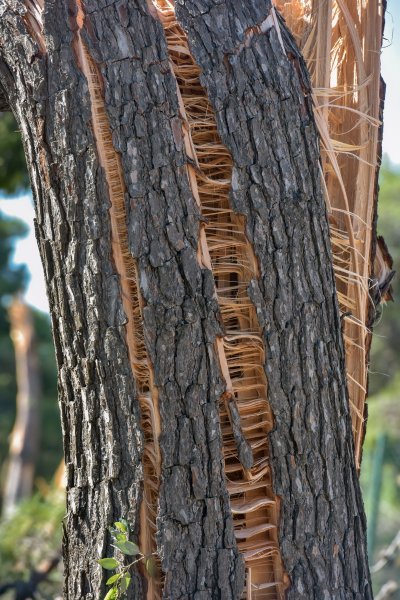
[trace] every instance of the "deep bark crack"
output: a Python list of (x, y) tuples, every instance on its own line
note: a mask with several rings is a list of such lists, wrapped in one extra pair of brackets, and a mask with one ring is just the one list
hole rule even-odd
[[(126, 318), (126, 341), (131, 367), (136, 383), (141, 414), (141, 425), (144, 439), (143, 462), (144, 477), (143, 494), (140, 511), (139, 544), (141, 552), (146, 556), (155, 555), (157, 551), (156, 534), (156, 523), (161, 464), (159, 441), (161, 430), (158, 400), (158, 390), (154, 383), (153, 367), (149, 359), (144, 340), (143, 315), (144, 302), (140, 292), (138, 273), (136, 262), (129, 249), (125, 200), (125, 185), (120, 157), (113, 144), (111, 131), (104, 104), (102, 78), (96, 63), (82, 40), (80, 31), (84, 25), (85, 16), (79, 0), (77, 0), (77, 10), (76, 21), (78, 29), (75, 39), (75, 50), (80, 68), (87, 79), (92, 113), (92, 125), (100, 164), (104, 170), (109, 192), (112, 252), (116, 270), (120, 277), (121, 299)], [(147, 581), (147, 597), (156, 600), (161, 597), (162, 585), (161, 569), (157, 568), (157, 576), (150, 577), (144, 568), (143, 574)]]
[[(200, 230), (198, 260), (201, 266), (212, 271), (215, 285), (215, 296), (218, 302), (225, 335), (216, 340), (216, 351), (227, 388), (220, 400), (220, 417), (223, 440), (223, 451), (237, 543), (246, 563), (246, 580), (243, 598), (251, 599), (267, 592), (271, 598), (282, 598), (288, 581), (281, 560), (277, 535), (279, 516), (279, 500), (273, 493), (269, 460), (268, 433), (273, 425), (273, 417), (267, 399), (267, 383), (264, 372), (265, 349), (255, 307), (248, 294), (249, 283), (258, 277), (258, 264), (245, 232), (245, 221), (231, 209), (229, 198), (232, 176), (232, 157), (219, 138), (214, 112), (210, 105), (205, 91), (200, 82), (200, 70), (191, 55), (186, 36), (176, 21), (173, 7), (166, 1), (156, 5), (159, 18), (164, 27), (172, 71), (176, 78), (182, 133), (187, 160), (187, 172), (192, 192), (204, 218)], [(238, 53), (256, 33), (263, 33), (276, 24), (271, 12), (260, 26), (247, 31), (242, 45), (236, 49)], [(233, 419), (232, 410), (239, 418)]]
[(39, 55), (42, 56), (46, 54), (47, 50), (45, 40), (43, 33), (43, 29), (42, 14), (44, 6), (44, 0), (25, 0), (26, 12), (24, 16), (24, 20), (26, 28), (30, 35), (35, 41), (39, 48)]

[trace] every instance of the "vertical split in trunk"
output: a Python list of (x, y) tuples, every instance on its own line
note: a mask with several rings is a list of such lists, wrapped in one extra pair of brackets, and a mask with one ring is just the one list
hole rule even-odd
[[(390, 284), (392, 275), (390, 260), (385, 260), (381, 247), (376, 247), (376, 189), (381, 157), (380, 141), (381, 99), (380, 55), (384, 7), (380, 2), (362, 2), (358, 0), (329, 0), (323, 3), (316, 0), (306, 3), (301, 0), (274, 0), (287, 22), (306, 60), (312, 78), (315, 117), (321, 139), (321, 154), (329, 217), (338, 302), (343, 316), (343, 331), (346, 353), (347, 378), (357, 467), (360, 468), (365, 427), (365, 406), (368, 384), (369, 353), (371, 341), (371, 330), (377, 305), (381, 300), (381, 290)], [(377, 254), (376, 269), (374, 263), (376, 250)]]
[(24, 16), (24, 21), (28, 32), (38, 45), (39, 53), (43, 56), (46, 52), (46, 46), (43, 32), (42, 13), (44, 5), (44, 0), (25, 0), (24, 4), (27, 10)]
[[(140, 512), (139, 543), (141, 552), (146, 556), (155, 554), (157, 550), (155, 537), (161, 458), (159, 445), (160, 419), (157, 388), (154, 384), (153, 369), (148, 357), (145, 345), (142, 314), (143, 300), (140, 293), (136, 263), (129, 249), (125, 203), (125, 186), (120, 157), (114, 148), (111, 131), (104, 104), (101, 74), (83, 41), (80, 32), (84, 23), (84, 13), (78, 0), (77, 24), (79, 29), (76, 38), (75, 49), (80, 67), (87, 80), (91, 105), (93, 130), (95, 138), (99, 161), (104, 171), (109, 190), (112, 251), (116, 269), (120, 277), (120, 282), (123, 308), (126, 316), (126, 339), (131, 367), (136, 381), (141, 412), (141, 424), (144, 438), (143, 467), (144, 472), (143, 495)], [(162, 589), (161, 571), (158, 567), (156, 577), (149, 577), (147, 571), (143, 569), (143, 574), (147, 580), (147, 598), (153, 600), (160, 598)]]
[(273, 493), (269, 458), (268, 433), (273, 425), (273, 416), (267, 398), (267, 383), (264, 371), (265, 350), (255, 308), (248, 294), (249, 285), (258, 275), (258, 264), (251, 245), (246, 236), (244, 218), (234, 213), (230, 206), (229, 197), (232, 174), (232, 158), (219, 138), (215, 117), (199, 78), (201, 72), (190, 52), (186, 36), (176, 20), (173, 6), (166, 1), (155, 4), (166, 35), (171, 67), (176, 79), (185, 148), (188, 159), (187, 170), (192, 191), (204, 218), (200, 233), (198, 258), (201, 265), (212, 270), (215, 284), (215, 293), (219, 306), (225, 334), (216, 344), (220, 367), (226, 383), (226, 391), (220, 399), (220, 412), (225, 468), (238, 547), (244, 557), (246, 568), (246, 582), (242, 598), (282, 598), (288, 579), (283, 567), (278, 543), (279, 500)]

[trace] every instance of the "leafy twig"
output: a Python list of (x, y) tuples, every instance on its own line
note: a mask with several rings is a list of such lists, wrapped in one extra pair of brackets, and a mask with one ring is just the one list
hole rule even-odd
[(117, 549), (125, 555), (135, 557), (129, 564), (120, 563), (116, 558), (112, 557), (99, 558), (98, 562), (104, 570), (117, 571), (105, 581), (107, 586), (111, 586), (104, 599), (105, 600), (114, 600), (124, 598), (127, 590), (131, 582), (130, 569), (139, 562), (143, 561), (150, 576), (154, 576), (155, 572), (155, 563), (152, 555), (148, 556), (144, 555), (140, 550), (137, 544), (129, 540), (129, 527), (128, 523), (125, 519), (115, 522), (113, 527), (110, 527), (110, 532), (114, 542), (113, 547)]

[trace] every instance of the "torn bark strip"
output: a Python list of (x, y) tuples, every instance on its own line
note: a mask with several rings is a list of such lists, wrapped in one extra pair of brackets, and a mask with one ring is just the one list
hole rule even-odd
[(139, 540), (141, 552), (146, 556), (155, 555), (158, 565), (155, 576), (149, 576), (147, 570), (143, 569), (143, 574), (147, 581), (147, 598), (153, 600), (160, 598), (162, 590), (162, 574), (157, 556), (156, 525), (161, 459), (159, 440), (161, 429), (160, 420), (158, 390), (154, 383), (153, 369), (145, 346), (143, 324), (143, 301), (140, 291), (136, 264), (129, 249), (125, 203), (125, 186), (120, 157), (114, 148), (111, 131), (104, 105), (101, 75), (95, 62), (82, 40), (80, 31), (83, 27), (85, 16), (79, 0), (76, 18), (78, 29), (75, 41), (75, 47), (80, 67), (87, 80), (92, 111), (92, 122), (99, 161), (104, 170), (109, 190), (112, 252), (122, 291), (122, 302), (126, 318), (126, 340), (132, 370), (137, 384), (139, 401), (141, 412), (141, 424), (144, 438), (143, 465), (144, 472), (143, 491), (140, 513)]
[(383, 37), (384, 3), (355, 0), (330, 0), (326, 2), (294, 0), (273, 0), (285, 19), (304, 57), (311, 76), (314, 114), (321, 141), (321, 163), (328, 213), (338, 301), (342, 315), (348, 378), (348, 385), (357, 467), (361, 466), (363, 440), (365, 435), (369, 358), (372, 330), (377, 304), (381, 299), (381, 283), (390, 274), (390, 268), (385, 268), (380, 244), (376, 238), (376, 214), (378, 174), (381, 161), (381, 133), (383, 98), (380, 71), (380, 53)]
[(38, 46), (40, 55), (46, 54), (47, 50), (43, 31), (42, 14), (44, 6), (44, 0), (25, 0), (26, 12), (24, 16), (24, 20), (27, 30)]

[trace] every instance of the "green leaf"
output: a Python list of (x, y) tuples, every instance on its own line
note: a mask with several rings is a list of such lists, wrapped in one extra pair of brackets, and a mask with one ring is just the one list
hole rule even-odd
[(121, 574), (117, 573), (112, 576), (107, 580), (106, 585), (111, 585), (117, 581), (121, 578)]
[(114, 535), (115, 539), (119, 542), (127, 541), (127, 534), (123, 533), (118, 533)]
[(124, 533), (127, 533), (128, 531), (127, 523), (125, 520), (121, 520), (114, 523), (114, 527), (120, 531)]
[(120, 586), (121, 591), (124, 592), (127, 590), (131, 581), (131, 577), (129, 575), (125, 575), (121, 581)]
[(120, 521), (126, 529), (127, 533), (128, 532), (130, 531), (130, 527), (128, 521), (125, 519), (121, 518)]
[(114, 586), (108, 592), (104, 598), (104, 600), (116, 600), (118, 597), (118, 588)]
[(155, 577), (157, 570), (156, 564), (154, 558), (150, 557), (148, 558), (147, 558), (145, 563), (146, 569), (150, 577)]
[(103, 568), (108, 570), (112, 570), (119, 566), (119, 562), (114, 558), (103, 558), (98, 560), (98, 562), (102, 567)]
[(118, 542), (115, 544), (117, 548), (119, 548), (123, 553), (127, 555), (134, 556), (140, 553), (139, 547), (134, 543), (130, 541), (121, 541), (123, 542)]

